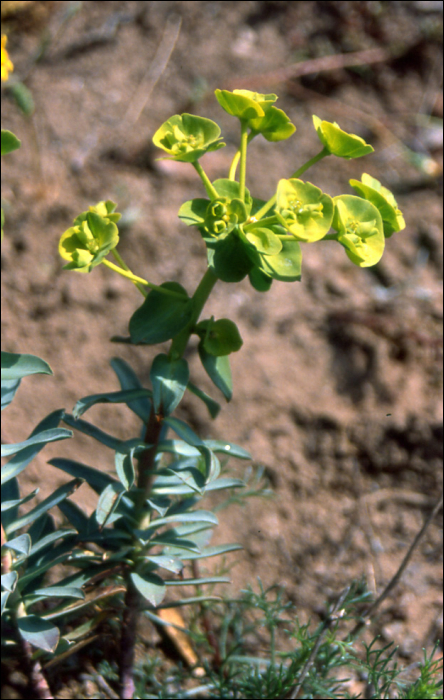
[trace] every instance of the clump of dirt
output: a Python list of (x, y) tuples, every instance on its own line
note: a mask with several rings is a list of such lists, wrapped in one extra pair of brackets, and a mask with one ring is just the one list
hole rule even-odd
[[(336, 243), (304, 245), (302, 282), (290, 284), (274, 282), (268, 294), (258, 294), (247, 282), (216, 285), (207, 313), (236, 320), (245, 344), (232, 359), (234, 398), (214, 423), (194, 398), (186, 398), (179, 412), (203, 437), (223, 438), (251, 450), (256, 465), (262, 465), (276, 495), (272, 500), (251, 499), (244, 507), (222, 512), (213, 542), (237, 541), (244, 546), (231, 571), (233, 595), (260, 576), (264, 584), (283, 584), (303, 619), (315, 619), (326, 597), (337, 595), (352, 579), (364, 577), (370, 587), (379, 592), (393, 574), (441, 489), (442, 433), (442, 145), (431, 117), (442, 119), (442, 8), (440, 3), (290, 2), (186, 2), (86, 2), (68, 17), (65, 3), (33, 3), (52, 7), (44, 22), (11, 20), (8, 45), (16, 76), (24, 80), (36, 104), (32, 118), (21, 116), (8, 90), (2, 100), (2, 127), (11, 129), (22, 139), (22, 148), (2, 162), (2, 202), (7, 219), (2, 249), (2, 333), (4, 351), (34, 353), (50, 363), (55, 377), (29, 377), (6, 413), (1, 436), (5, 442), (21, 441), (47, 413), (63, 406), (70, 410), (81, 396), (119, 388), (108, 361), (115, 355), (126, 359), (148, 385), (150, 361), (159, 350), (110, 344), (110, 336), (127, 334), (127, 320), (141, 302), (137, 290), (102, 267), (83, 277), (62, 270), (57, 241), (76, 215), (101, 199), (113, 199), (123, 213), (120, 252), (133, 271), (158, 284), (175, 279), (191, 293), (206, 268), (205, 250), (198, 234), (180, 224), (176, 214), (183, 201), (203, 194), (199, 179), (188, 165), (157, 160), (150, 137), (170, 115), (190, 110), (220, 122), (227, 147), (205, 157), (203, 163), (211, 179), (225, 176), (238, 143), (237, 123), (220, 110), (212, 91), (229, 85), (279, 94), (279, 105), (298, 127), (291, 140), (275, 145), (257, 139), (250, 148), (246, 183), (255, 197), (270, 198), (279, 178), (286, 177), (320, 149), (312, 124), (313, 113), (371, 141), (376, 153), (359, 161), (325, 160), (311, 170), (308, 179), (333, 196), (349, 190), (348, 179), (367, 171), (394, 191), (408, 225), (388, 241), (384, 258), (375, 268), (356, 269)], [(434, 523), (400, 584), (391, 606), (370, 631), (401, 644), (400, 655), (415, 660), (436, 639), (441, 611), (441, 533)], [(25, 490), (39, 486), (42, 497), (64, 477), (46, 462), (59, 455), (112, 471), (113, 456), (80, 434), (72, 440), (47, 447), (26, 470)], [(380, 48), (387, 52), (383, 60), (365, 65), (318, 71), (293, 80), (282, 68), (323, 56)], [(133, 437), (139, 429), (134, 417), (115, 407), (94, 407), (90, 418), (101, 428), (122, 438)], [(186, 352), (194, 381), (208, 393), (216, 395), (192, 347)], [(96, 502), (84, 486), (74, 498), (91, 510)], [(230, 473), (243, 477), (245, 467), (231, 460)], [(40, 56), (45, 36), (51, 39)]]

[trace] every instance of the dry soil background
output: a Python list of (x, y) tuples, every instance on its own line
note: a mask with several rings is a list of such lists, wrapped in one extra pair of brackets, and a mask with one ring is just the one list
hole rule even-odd
[[(365, 577), (370, 588), (380, 591), (396, 569), (440, 491), (442, 448), (442, 286), (441, 134), (426, 117), (442, 118), (442, 2), (104, 2), (34, 2), (34, 12), (7, 18), (10, 57), (35, 99), (33, 118), (22, 117), (7, 89), (2, 96), (2, 127), (12, 129), (22, 140), (22, 149), (2, 160), (2, 200), (7, 220), (2, 248), (2, 348), (11, 352), (31, 352), (49, 361), (55, 376), (28, 378), (3, 418), (2, 441), (21, 441), (46, 414), (63, 406), (69, 411), (81, 396), (119, 388), (108, 361), (115, 355), (128, 360), (147, 384), (150, 360), (159, 350), (110, 344), (110, 336), (127, 334), (127, 320), (142, 300), (136, 289), (101, 266), (86, 277), (64, 271), (56, 249), (59, 237), (77, 214), (101, 199), (113, 199), (124, 214), (120, 251), (132, 270), (156, 283), (176, 279), (191, 292), (205, 268), (205, 250), (198, 234), (180, 224), (176, 214), (182, 201), (204, 194), (191, 167), (158, 160), (150, 141), (154, 131), (170, 116), (187, 110), (219, 121), (227, 147), (202, 161), (212, 179), (225, 176), (236, 146), (237, 122), (221, 111), (213, 95), (214, 87), (242, 87), (279, 94), (279, 104), (298, 126), (295, 136), (280, 145), (256, 140), (250, 150), (247, 184), (256, 197), (269, 198), (279, 177), (286, 177), (320, 149), (310, 118), (313, 113), (369, 140), (377, 150), (371, 157), (347, 162), (329, 158), (313, 168), (307, 178), (332, 195), (350, 191), (348, 179), (367, 171), (394, 190), (408, 227), (388, 240), (383, 261), (365, 271), (352, 265), (339, 245), (329, 242), (303, 247), (303, 281), (291, 284), (275, 282), (267, 295), (258, 294), (246, 281), (236, 285), (217, 284), (207, 313), (234, 318), (245, 343), (233, 360), (234, 397), (213, 423), (195, 398), (186, 399), (179, 413), (203, 436), (227, 439), (251, 450), (255, 464), (263, 465), (276, 497), (271, 500), (253, 499), (222, 514), (213, 542), (236, 541), (245, 548), (230, 558), (233, 594), (260, 576), (265, 585), (281, 583), (304, 619), (316, 617), (327, 596), (336, 596), (351, 578)], [(401, 644), (400, 655), (413, 660), (442, 633), (442, 558), (440, 522), (435, 522), (372, 631)], [(74, 439), (46, 448), (27, 470), (26, 490), (39, 486), (41, 498), (65, 476), (45, 463), (56, 455), (112, 470), (113, 454), (77, 433)], [(358, 68), (327, 70), (293, 80), (278, 69), (317, 57), (380, 47), (388, 52), (387, 60)], [(120, 408), (95, 407), (88, 418), (107, 431), (129, 439), (138, 429), (133, 415)], [(195, 345), (187, 354), (194, 380), (216, 397), (197, 360)], [(179, 35), (165, 70), (153, 84), (180, 21)], [(75, 497), (90, 509), (95, 501), (84, 486)], [(414, 165), (403, 145), (426, 160), (426, 169)], [(232, 475), (244, 476), (245, 464), (233, 461), (229, 465)], [(43, 39), (50, 40), (41, 59), (36, 61)], [(146, 108), (142, 102), (152, 88)]]

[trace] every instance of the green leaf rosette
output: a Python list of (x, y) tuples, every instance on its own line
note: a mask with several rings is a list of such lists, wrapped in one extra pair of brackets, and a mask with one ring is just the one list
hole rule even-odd
[(163, 124), (156, 132), (153, 137), (154, 144), (168, 153), (170, 159), (182, 162), (195, 162), (206, 153), (222, 148), (226, 144), (219, 142), (221, 129), (216, 123), (209, 119), (185, 113), (181, 115), (174, 115)]
[(321, 142), (328, 151), (331, 154), (348, 159), (361, 157), (374, 152), (374, 148), (368, 144), (360, 137), (343, 131), (336, 122), (333, 123), (322, 120), (313, 114), (313, 121), (315, 129)]
[(281, 179), (278, 183), (276, 205), (276, 215), (281, 225), (289, 231), (298, 240), (308, 242), (318, 241), (324, 237), (330, 228), (333, 216), (333, 199), (311, 183), (304, 182), (298, 179)]
[(333, 199), (335, 206), (332, 226), (338, 233), (337, 239), (344, 247), (348, 256), (353, 263), (361, 267), (367, 267), (375, 265), (381, 258), (384, 250), (385, 240), (381, 216), (377, 208), (370, 202), (352, 195), (341, 195)]
[(215, 95), (222, 108), (229, 114), (247, 122), (253, 135), (262, 134), (267, 141), (276, 142), (287, 139), (295, 132), (296, 128), (290, 121), (289, 117), (281, 110), (272, 105), (279, 98), (274, 94), (262, 94), (246, 90), (236, 90), (232, 91), (222, 90), (216, 90)]
[(405, 221), (403, 216), (392, 193), (377, 180), (364, 172), (361, 177), (361, 182), (353, 179), (348, 182), (359, 195), (376, 206), (380, 213), (382, 218), (385, 238), (389, 238), (395, 232), (402, 231), (405, 227)]
[(108, 200), (100, 202), (96, 205), (91, 207), (89, 211), (81, 213), (74, 221), (74, 226), (65, 231), (59, 242), (59, 252), (62, 258), (70, 262), (62, 269), (74, 270), (85, 273), (90, 271), (101, 262), (112, 249), (116, 247), (119, 241), (118, 229), (116, 223), (120, 218), (121, 214), (113, 212), (117, 205)]

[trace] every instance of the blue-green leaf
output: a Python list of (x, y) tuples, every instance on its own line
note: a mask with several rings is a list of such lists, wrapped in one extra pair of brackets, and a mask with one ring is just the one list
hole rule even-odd
[(38, 494), (39, 490), (37, 487), (36, 489), (28, 494), (23, 498), (5, 501), (2, 502), (1, 507), (1, 512), (4, 513), (12, 508), (16, 508), (21, 505), (23, 505), (34, 498)]
[(132, 316), (129, 323), (130, 336), (133, 343), (143, 342), (149, 344), (157, 344), (169, 340), (179, 333), (188, 323), (191, 319), (193, 311), (193, 303), (182, 286), (175, 282), (167, 282), (160, 286), (183, 296), (170, 296), (156, 290), (150, 292), (143, 303)]
[(6, 533), (8, 536), (19, 529), (28, 525), (33, 522), (44, 513), (45, 513), (60, 502), (76, 491), (83, 481), (80, 479), (73, 479), (73, 480), (61, 486), (29, 512), (16, 520), (8, 526)]
[(117, 508), (124, 492), (125, 488), (120, 482), (115, 482), (108, 485), (100, 496), (96, 509), (96, 520), (102, 528)]
[(54, 652), (57, 646), (60, 636), (59, 629), (47, 621), (35, 615), (28, 615), (17, 619), (17, 625), (22, 638), (30, 644), (47, 652)]
[[(110, 363), (117, 376), (122, 389), (122, 390), (139, 389), (143, 389), (143, 388), (134, 370), (123, 360), (119, 358), (112, 358)], [(141, 419), (143, 423), (147, 423), (150, 414), (151, 406), (151, 402), (146, 398), (141, 398), (128, 402), (128, 407)]]
[(53, 373), (49, 365), (45, 361), (38, 357), (30, 354), (10, 353), (1, 351), (1, 380), (16, 380), (32, 374), (45, 374), (52, 375)]
[(185, 558), (189, 560), (208, 558), (225, 554), (229, 552), (244, 549), (241, 545), (233, 543), (234, 544), (228, 544), (206, 547), (199, 553), (191, 553), (187, 554)]
[(42, 600), (51, 597), (72, 598), (81, 599), (85, 599), (85, 593), (79, 588), (72, 587), (68, 586), (50, 586), (48, 587), (34, 590), (32, 596), (42, 596)]
[(201, 448), (205, 446), (203, 442), (191, 428), (183, 421), (174, 417), (168, 416), (164, 421), (167, 425), (175, 431), (177, 435), (190, 445)]
[(195, 585), (211, 584), (222, 583), (231, 583), (231, 581), (228, 577), (218, 576), (212, 577), (193, 578), (185, 579), (177, 579), (169, 580), (165, 581), (166, 586), (172, 586)]
[(180, 402), (187, 387), (189, 376), (189, 372), (188, 363), (182, 358), (174, 360), (170, 358), (165, 354), (160, 354), (155, 357), (150, 372), (150, 377), (153, 389), (153, 401), (155, 413), (165, 416), (169, 416), (175, 409)]
[(31, 548), (31, 539), (29, 534), (25, 533), (13, 539), (6, 542), (3, 546), (16, 552), (21, 555), (29, 555)]
[(125, 441), (120, 440), (109, 434), (101, 430), (92, 424), (82, 419), (75, 420), (70, 414), (64, 413), (63, 418), (63, 422), (64, 422), (71, 427), (91, 437), (115, 451), (125, 451)]
[(221, 453), (233, 457), (241, 459), (251, 460), (252, 458), (251, 454), (243, 448), (235, 444), (224, 441), (218, 440), (205, 440), (205, 445), (211, 450), (216, 453)]
[(170, 555), (157, 555), (153, 556), (148, 556), (144, 559), (155, 564), (159, 567), (167, 570), (173, 573), (177, 574), (183, 569), (184, 565), (181, 560), (177, 558)]
[(12, 571), (1, 575), (1, 586), (9, 592), (11, 592), (15, 590), (18, 579), (18, 574), (16, 571)]
[(134, 483), (135, 477), (135, 472), (132, 457), (132, 452), (128, 453), (116, 452), (115, 457), (115, 464), (117, 476), (124, 487), (127, 491), (131, 488)]
[(151, 391), (141, 388), (143, 389), (133, 389), (115, 392), (111, 392), (87, 396), (77, 402), (73, 410), (72, 415), (76, 420), (95, 404), (100, 403), (123, 403), (127, 404), (133, 400), (143, 398), (151, 397), (152, 393)]
[(21, 382), (21, 379), (13, 380), (5, 380), (1, 379), (1, 410), (3, 411), (12, 401), (16, 393)]
[(187, 387), (188, 390), (196, 396), (201, 399), (203, 403), (207, 406), (211, 418), (215, 419), (219, 413), (221, 409), (220, 404), (214, 400), (205, 392), (197, 387), (196, 385), (189, 381)]
[[(61, 428), (53, 429), (43, 431), (35, 435), (20, 443), (12, 444), (5, 444), (1, 446), (1, 456), (5, 457), (19, 453), (29, 447), (32, 447), (38, 445), (42, 447), (47, 444), (47, 443), (72, 437), (72, 431)], [(12, 475), (16, 476), (17, 472)]]
[(111, 483), (117, 483), (115, 479), (111, 476), (102, 471), (72, 460), (61, 458), (55, 458), (47, 463), (69, 474), (87, 482), (95, 492), (99, 494)]
[(161, 603), (165, 595), (166, 591), (165, 582), (158, 576), (154, 574), (144, 574), (144, 578), (136, 573), (131, 573), (130, 577), (134, 585), (141, 595), (155, 607)]
[(229, 356), (216, 356), (212, 355), (205, 350), (202, 342), (200, 342), (198, 348), (199, 355), (203, 366), (208, 375), (215, 385), (223, 394), (227, 401), (231, 401), (233, 388)]

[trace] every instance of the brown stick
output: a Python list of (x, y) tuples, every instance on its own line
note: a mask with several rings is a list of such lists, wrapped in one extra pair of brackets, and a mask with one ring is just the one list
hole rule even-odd
[(380, 62), (384, 62), (391, 58), (392, 54), (385, 49), (378, 48), (351, 53), (330, 55), (296, 63), (280, 69), (259, 74), (256, 74), (242, 78), (237, 77), (233, 80), (228, 81), (224, 84), (224, 88), (229, 89), (261, 89), (265, 85), (272, 85), (280, 83), (302, 76), (324, 71), (334, 70), (343, 68)]
[(351, 632), (349, 636), (353, 638), (362, 630), (366, 623), (366, 620), (370, 619), (399, 581), (414, 552), (429, 526), (441, 508), (443, 503), (443, 491), (440, 496), (432, 511), (417, 534), (409, 548), (397, 571), (379, 596), (366, 611), (362, 614), (360, 619)]

